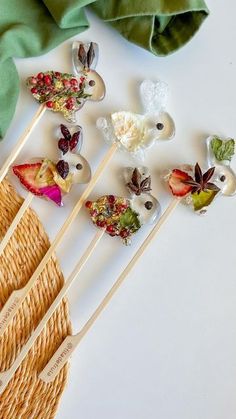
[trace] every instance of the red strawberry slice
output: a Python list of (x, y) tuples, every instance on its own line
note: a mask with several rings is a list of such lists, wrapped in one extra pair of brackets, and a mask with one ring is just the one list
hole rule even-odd
[(43, 163), (40, 162), (36, 163), (31, 163), (21, 164), (17, 166), (14, 166), (13, 169), (14, 174), (18, 177), (20, 181), (25, 187), (27, 189), (35, 195), (39, 196), (43, 196), (43, 191), (42, 193), (41, 188), (48, 186), (49, 182), (52, 178), (52, 173), (50, 169), (48, 168), (44, 174), (43, 178), (40, 182), (40, 184), (36, 178), (36, 177)]
[(185, 181), (192, 180), (191, 176), (187, 173), (178, 169), (173, 169), (169, 178), (169, 186), (174, 196), (182, 197), (186, 195), (192, 190), (192, 186), (188, 185), (182, 182)]

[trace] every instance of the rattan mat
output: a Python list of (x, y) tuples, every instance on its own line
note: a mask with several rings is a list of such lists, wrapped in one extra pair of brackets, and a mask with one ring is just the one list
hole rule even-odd
[[(40, 336), (0, 398), (0, 419), (50, 419), (55, 417), (57, 407), (65, 385), (67, 376), (67, 365), (63, 368), (52, 384), (45, 384), (36, 377), (66, 336), (71, 333), (71, 328), (66, 300), (64, 299)], [(49, 240), (41, 223), (33, 210), (28, 209), (0, 258), (0, 310), (14, 289), (20, 288), (26, 284), (46, 252), (50, 245)], [(64, 279), (56, 258), (52, 257), (17, 314), (0, 340), (0, 371), (8, 369), (18, 353), (58, 293), (64, 283)], [(22, 198), (18, 195), (10, 183), (5, 179), (0, 186), (0, 241), (11, 223), (22, 202)]]

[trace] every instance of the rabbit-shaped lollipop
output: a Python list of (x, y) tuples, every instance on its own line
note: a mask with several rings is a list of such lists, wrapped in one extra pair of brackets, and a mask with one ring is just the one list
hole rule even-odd
[(74, 42), (72, 49), (73, 65), (76, 75), (68, 73), (64, 73), (56, 71), (51, 71), (41, 72), (36, 75), (32, 76), (27, 79), (27, 85), (35, 99), (40, 103), (46, 104), (47, 109), (57, 112), (61, 112), (68, 122), (75, 122), (75, 114), (84, 104), (86, 100), (99, 101), (103, 99), (105, 95), (105, 85), (101, 77), (94, 70), (96, 66), (98, 58), (98, 45), (92, 42), (87, 44), (83, 44), (79, 42)]
[(131, 194), (131, 198), (118, 197), (113, 195), (107, 195), (101, 197), (95, 201), (87, 201), (86, 206), (88, 209), (92, 220), (95, 225), (104, 229), (111, 236), (120, 236), (125, 244), (129, 244), (131, 236), (139, 230), (143, 224), (155, 222), (160, 213), (160, 205), (156, 198), (151, 195), (151, 178), (148, 172), (148, 169), (144, 167), (138, 168), (127, 168), (125, 171), (125, 177), (126, 185)]
[(194, 167), (190, 165), (186, 165), (169, 171), (165, 177), (169, 184), (170, 189), (173, 195), (180, 198), (186, 198), (186, 202), (192, 206), (195, 212), (202, 214), (206, 213), (208, 206), (214, 201), (216, 196), (224, 195), (225, 196), (232, 196), (236, 194), (236, 176), (230, 166), (231, 160), (235, 153), (235, 141), (232, 139), (223, 140), (216, 136), (211, 136), (206, 139), (208, 169), (204, 174), (198, 163)]
[(97, 127), (102, 131), (105, 138), (108, 142), (117, 143), (127, 151), (133, 154), (139, 154), (154, 144), (158, 140), (165, 140), (173, 138), (175, 131), (175, 125), (173, 120), (171, 117), (165, 110), (167, 100), (169, 91), (167, 84), (161, 81), (154, 82), (149, 80), (146, 80), (142, 82), (140, 89), (141, 97), (145, 112), (144, 115), (137, 114), (126, 111), (117, 112), (112, 114), (110, 118), (99, 118), (97, 122)]
[(46, 158), (34, 159), (34, 161), (24, 164), (13, 166), (13, 173), (17, 176), (24, 187), (33, 194), (37, 196), (45, 197), (55, 202), (58, 206), (62, 206), (62, 193), (69, 193), (72, 184), (76, 184), (89, 183), (91, 176), (91, 170), (89, 164), (85, 158), (79, 154), (82, 146), (82, 128), (79, 126), (74, 126), (69, 130), (66, 126), (61, 124), (60, 129), (61, 134), (58, 143), (58, 147), (61, 152), (61, 159), (55, 164), (53, 161)]

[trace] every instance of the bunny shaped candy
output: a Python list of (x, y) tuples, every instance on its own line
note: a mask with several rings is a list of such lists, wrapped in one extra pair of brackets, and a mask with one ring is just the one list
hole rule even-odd
[(74, 123), (76, 119), (75, 114), (84, 104), (86, 100), (99, 101), (103, 99), (105, 95), (105, 85), (101, 77), (94, 70), (96, 66), (98, 58), (98, 45), (93, 42), (86, 44), (78, 42), (74, 42), (72, 48), (73, 65), (76, 75), (72, 74), (55, 71), (51, 71), (41, 72), (28, 78), (26, 83), (34, 98), (41, 104), (45, 104), (47, 109), (56, 112), (61, 112), (67, 121)]
[(70, 191), (72, 184), (79, 184), (88, 183), (91, 178), (91, 170), (89, 164), (85, 158), (79, 154), (82, 146), (82, 128), (79, 126), (73, 126), (70, 130), (65, 125), (61, 124), (60, 127), (60, 138), (58, 142), (58, 147), (61, 153), (61, 159), (56, 163), (49, 159), (45, 158), (34, 159), (34, 161), (24, 164), (13, 166), (13, 172), (19, 179), (21, 183), (28, 191), (37, 196), (45, 197), (54, 202), (59, 206), (63, 206), (62, 199), (62, 194), (71, 192)]
[(214, 201), (216, 196), (224, 195), (225, 196), (232, 196), (236, 194), (236, 176), (230, 166), (231, 160), (235, 153), (235, 141), (232, 139), (223, 140), (216, 136), (211, 136), (206, 139), (208, 169), (204, 173), (197, 162), (194, 168), (192, 165), (184, 165), (169, 171), (165, 177), (168, 182), (172, 194), (176, 197), (185, 198), (186, 203), (191, 205), (195, 212), (202, 214), (206, 213), (208, 206)]
[(122, 111), (113, 113), (110, 118), (106, 118), (102, 117), (97, 120), (97, 126), (103, 133), (104, 137), (108, 142), (117, 143), (124, 149), (134, 155), (141, 154), (158, 140), (163, 140), (172, 139), (175, 134), (175, 125), (173, 120), (171, 117), (165, 110), (167, 100), (169, 91), (167, 84), (161, 81), (154, 82), (149, 80), (146, 80), (142, 82), (140, 89), (141, 97), (145, 112), (144, 115), (132, 113), (128, 111)]
[(144, 167), (139, 168), (126, 168), (124, 176), (127, 187), (131, 194), (131, 198), (118, 197), (114, 195), (106, 195), (101, 197), (95, 201), (87, 201), (86, 206), (93, 222), (96, 226), (104, 229), (111, 236), (120, 236), (125, 244), (129, 244), (131, 236), (139, 230), (143, 224), (154, 223), (160, 213), (160, 205), (156, 198), (151, 195), (151, 178), (149, 174), (148, 169)]

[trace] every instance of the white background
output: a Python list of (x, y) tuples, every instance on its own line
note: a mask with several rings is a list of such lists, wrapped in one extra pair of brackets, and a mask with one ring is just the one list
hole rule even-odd
[[(183, 206), (179, 206), (94, 326), (84, 339), (71, 361), (69, 380), (56, 419), (236, 419), (236, 317), (235, 244), (236, 236), (235, 215), (235, 198), (220, 197), (212, 206), (207, 216), (199, 217)], [(100, 57), (97, 69), (106, 81), (107, 95), (103, 103), (87, 103), (78, 116), (78, 121), (84, 128), (84, 153), (94, 170), (108, 149), (95, 126), (96, 118), (117, 110), (142, 111), (138, 93), (138, 85), (144, 78), (163, 79), (169, 83), (172, 93), (168, 109), (175, 119), (177, 130), (174, 141), (156, 145), (148, 155), (146, 162), (152, 172), (153, 190), (164, 210), (171, 197), (160, 179), (161, 170), (183, 163), (205, 162), (204, 138), (215, 133), (234, 137), (236, 133), (235, 100), (236, 55), (235, 43), (236, 35), (235, 17), (236, 9), (234, 0), (207, 0), (211, 13), (199, 32), (188, 45), (170, 57), (158, 58), (126, 41), (116, 32), (89, 13), (91, 28), (74, 39), (99, 42)], [(74, 332), (80, 328), (115, 280), (149, 231), (146, 227), (134, 238), (132, 247), (125, 248), (118, 240), (106, 236), (69, 293), (70, 306)], [(26, 76), (49, 69), (71, 71), (71, 39), (42, 58), (16, 60), (22, 83), (20, 96), (15, 117), (4, 141), (0, 146), (0, 162), (2, 163), (37, 109), (37, 105), (26, 90), (24, 83)], [(83, 209), (57, 252), (64, 274), (68, 275), (93, 236), (95, 230)], [(57, 160), (57, 152), (54, 128), (62, 121), (59, 115), (47, 112), (35, 130), (17, 161), (24, 162), (31, 157), (44, 155)], [(65, 207), (60, 209), (48, 202), (35, 198), (33, 205), (52, 240), (80, 195), (84, 187), (75, 187), (71, 196), (65, 198)], [(104, 193), (127, 194), (121, 179), (122, 167), (131, 162), (121, 153), (115, 156), (90, 197), (95, 198)], [(20, 192), (25, 194), (20, 185), (15, 182)]]

